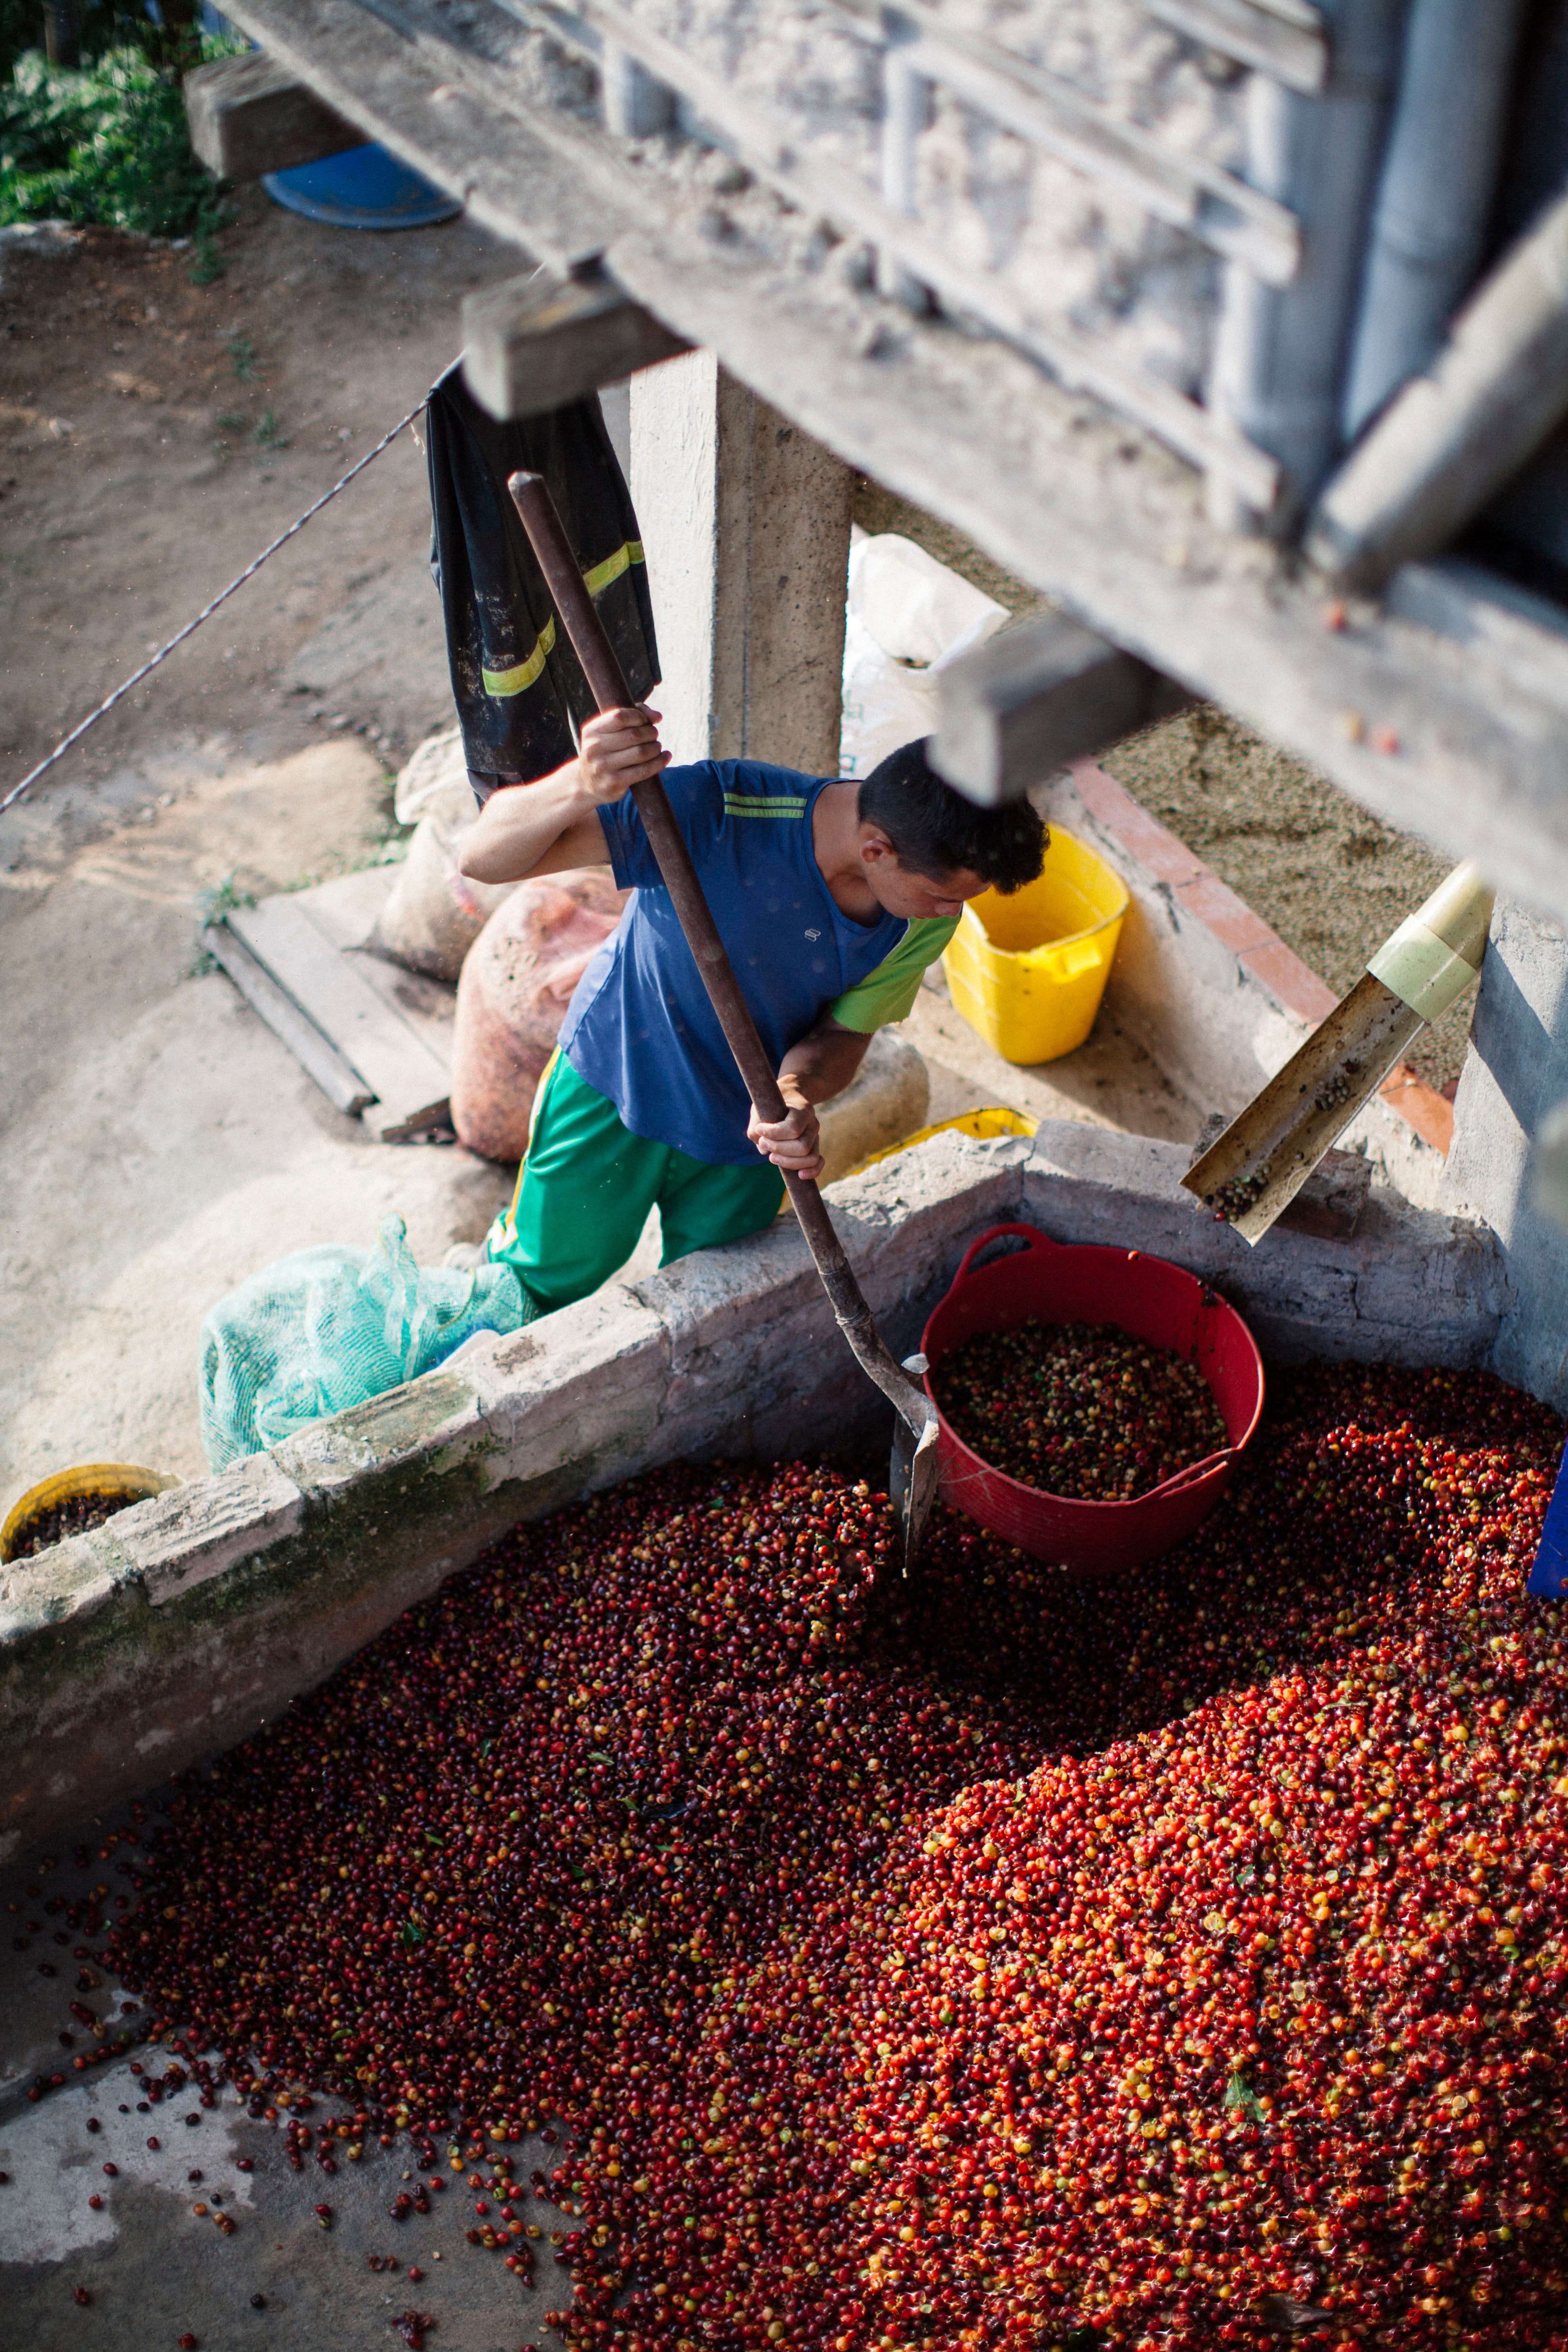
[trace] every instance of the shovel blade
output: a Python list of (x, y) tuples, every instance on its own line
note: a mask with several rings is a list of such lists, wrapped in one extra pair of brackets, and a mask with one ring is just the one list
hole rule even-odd
[(895, 1422), (889, 1474), (889, 1496), (897, 1515), (900, 1532), (902, 1573), (907, 1576), (917, 1559), (937, 1493), (939, 1478), (938, 1417), (929, 1399), (921, 1398), (926, 1412), (907, 1417), (900, 1412)]
[(1425, 1026), (1422, 1018), (1369, 971), (1305, 1042), (1296, 1054), (1191, 1167), (1181, 1182), (1254, 1246), (1262, 1240)]

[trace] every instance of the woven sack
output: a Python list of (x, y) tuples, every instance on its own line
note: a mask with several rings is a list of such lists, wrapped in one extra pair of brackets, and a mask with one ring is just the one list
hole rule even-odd
[(534, 1092), (561, 1030), (573, 992), (594, 953), (614, 930), (628, 895), (618, 890), (605, 868), (585, 868), (522, 882), (489, 919), (464, 964), (458, 988), (451, 1089), (452, 1121), (461, 1143), (483, 1158), (510, 1162), (521, 1159), (526, 1148)]

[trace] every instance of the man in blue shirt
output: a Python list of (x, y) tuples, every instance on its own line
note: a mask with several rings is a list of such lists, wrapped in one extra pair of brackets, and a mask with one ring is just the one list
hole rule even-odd
[(536, 1314), (584, 1297), (626, 1261), (654, 1203), (659, 1206), (664, 1261), (763, 1229), (778, 1211), (785, 1168), (812, 1178), (822, 1167), (816, 1108), (852, 1082), (875, 1029), (908, 1015), (924, 969), (942, 951), (967, 898), (1034, 880), (1043, 862), (1046, 829), (1027, 803), (979, 810), (958, 796), (930, 769), (921, 742), (904, 746), (859, 783), (744, 761), (709, 761), (668, 770), (665, 787), (788, 1108), (783, 1121), (764, 1123), (749, 1101), (654, 860), (629, 788), (669, 766), (657, 736), (658, 713), (640, 707), (605, 712), (584, 725), (579, 756), (549, 777), (494, 793), (468, 838), (461, 865), (470, 878), (497, 884), (605, 863), (635, 898), (580, 981), (535, 1102), (531, 1142), (513, 1202), (488, 1235), (487, 1256), (511, 1265)]

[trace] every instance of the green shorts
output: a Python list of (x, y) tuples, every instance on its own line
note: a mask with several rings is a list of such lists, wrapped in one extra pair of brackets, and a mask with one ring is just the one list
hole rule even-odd
[(759, 1157), (754, 1167), (705, 1164), (670, 1146), (632, 1135), (609, 1100), (585, 1083), (559, 1052), (546, 1068), (536, 1097), (530, 1144), (511, 1204), (495, 1222), (486, 1240), (489, 1258), (512, 1266), (535, 1317), (588, 1296), (624, 1265), (636, 1247), (651, 1207), (659, 1208), (663, 1265), (700, 1248), (735, 1240), (766, 1228), (777, 1213), (784, 1190), (779, 1170)]

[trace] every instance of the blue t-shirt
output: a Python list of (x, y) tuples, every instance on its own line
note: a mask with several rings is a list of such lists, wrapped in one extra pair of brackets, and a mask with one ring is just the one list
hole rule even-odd
[[(854, 921), (837, 908), (813, 851), (812, 815), (816, 797), (829, 781), (748, 761), (710, 761), (666, 771), (664, 785), (773, 1067), (840, 996), (872, 972), (905, 936), (906, 919), (885, 912), (872, 926)], [(712, 1164), (750, 1166), (758, 1157), (746, 1134), (751, 1104), (659, 873), (630, 793), (599, 810), (616, 884), (636, 890), (616, 931), (595, 954), (574, 992), (560, 1037), (560, 1047), (582, 1079), (612, 1100), (629, 1130)]]

